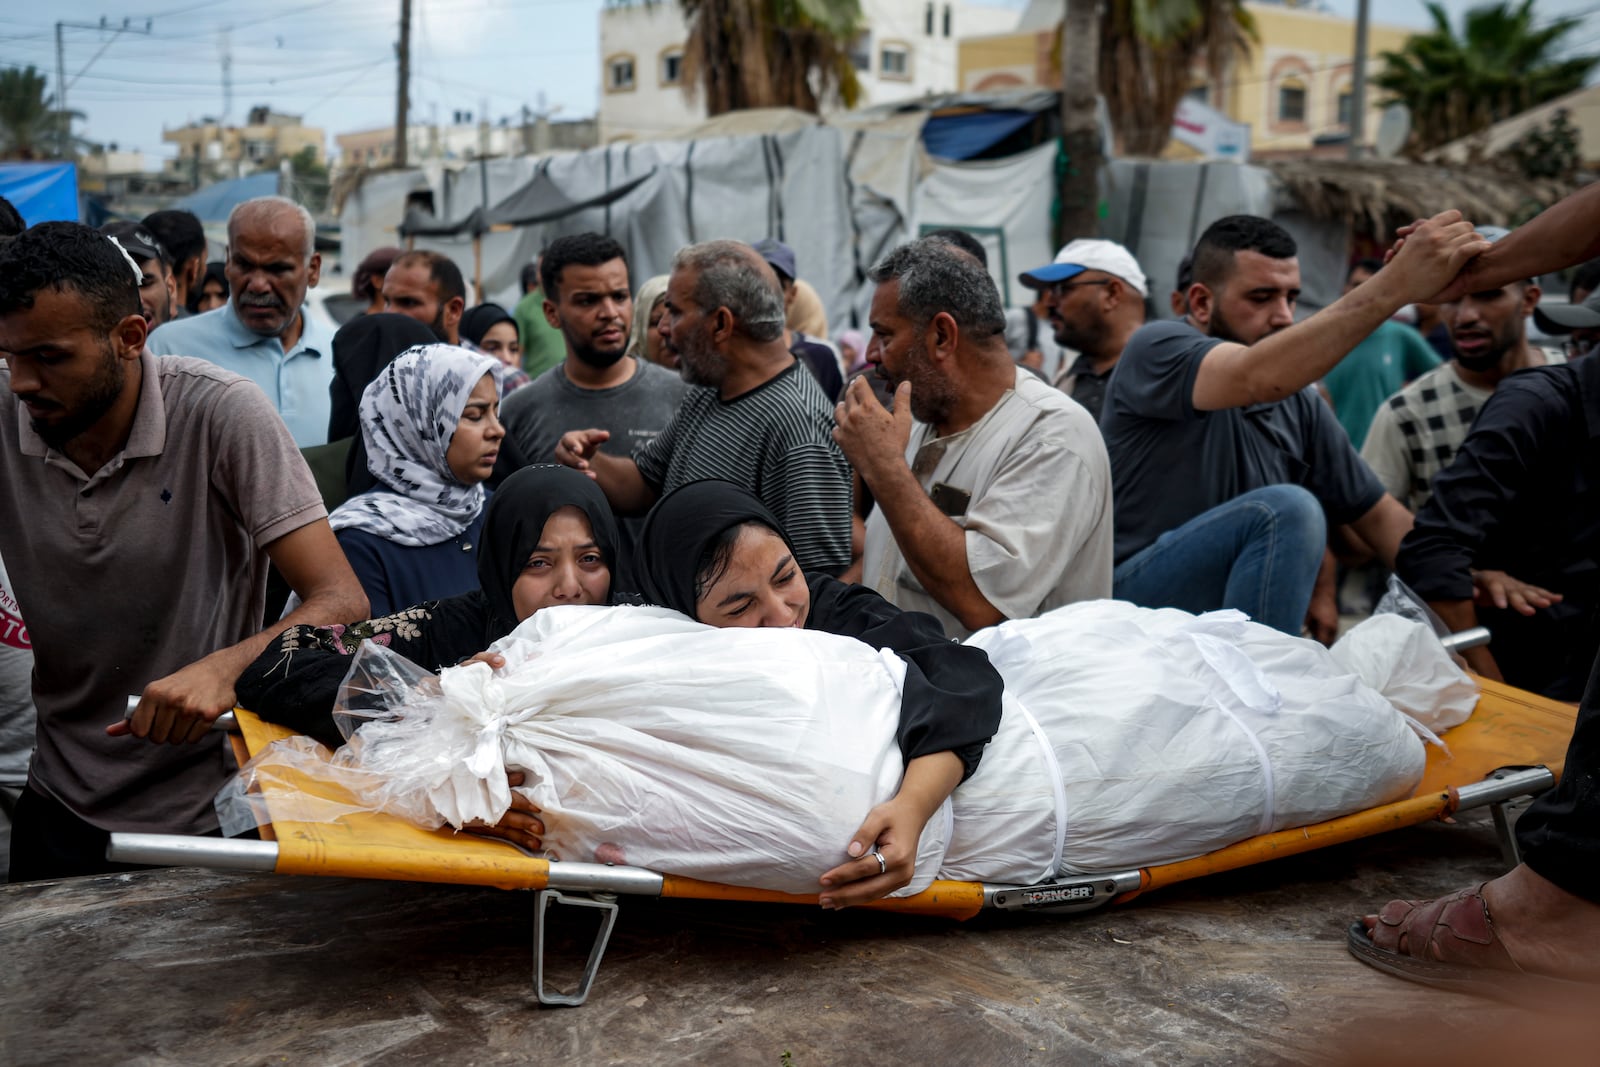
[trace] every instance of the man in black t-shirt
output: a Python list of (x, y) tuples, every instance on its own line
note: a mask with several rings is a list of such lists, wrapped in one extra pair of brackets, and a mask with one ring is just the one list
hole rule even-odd
[(1487, 244), (1454, 211), (1430, 219), (1381, 273), (1384, 284), (1360, 287), (1298, 325), (1292, 318), (1301, 280), (1293, 239), (1273, 222), (1250, 216), (1228, 216), (1209, 227), (1195, 247), (1186, 321), (1149, 323), (1133, 335), (1111, 379), (1100, 424), (1111, 457), (1116, 519), (1114, 594), (1118, 599), (1197, 612), (1230, 606), (1282, 631), (1299, 634), (1328, 543), (1328, 524), (1342, 526), (1390, 566), (1412, 515), (1388, 494), (1355, 452), (1333, 414), (1314, 392), (1313, 384), (1402, 305), (1429, 295)]

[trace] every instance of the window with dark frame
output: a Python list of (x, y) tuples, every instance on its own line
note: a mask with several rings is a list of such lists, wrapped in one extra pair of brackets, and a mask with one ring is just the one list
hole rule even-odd
[(611, 60), (609, 67), (609, 88), (614, 91), (634, 88), (635, 82), (634, 61), (632, 57), (620, 57)]
[(1281, 123), (1292, 124), (1304, 124), (1306, 117), (1306, 88), (1297, 81), (1286, 81), (1280, 85), (1278, 92), (1277, 120)]
[(850, 47), (850, 57), (852, 65), (857, 72), (867, 73), (871, 71), (872, 40), (870, 31), (863, 31), (857, 35)]

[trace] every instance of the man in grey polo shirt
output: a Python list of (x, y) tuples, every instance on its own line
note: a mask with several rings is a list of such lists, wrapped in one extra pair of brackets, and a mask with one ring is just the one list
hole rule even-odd
[(315, 225), (303, 206), (276, 196), (256, 198), (238, 205), (229, 217), (226, 271), (230, 292), (230, 301), (214, 311), (164, 324), (148, 336), (147, 348), (153, 355), (183, 355), (205, 359), (255, 382), (274, 405), (300, 448), (326, 443), (331, 402), (332, 332), (306, 311), (305, 294), (319, 281), (321, 261), (314, 247)]
[[(0, 381), (15, 399), (0, 406), (0, 489), (11, 521), (0, 522), (0, 549), (26, 617), (35, 661), (33, 693), (38, 715), (37, 748), (15, 817), (10, 858), (13, 881), (94, 873), (113, 868), (103, 859), (107, 831), (203, 833), (216, 829), (212, 798), (225, 779), (223, 743), (210, 724), (234, 704), (234, 680), (285, 624), (342, 622), (366, 617), (367, 603), (329, 528), (316, 486), (282, 422), (254, 384), (200, 359), (155, 357), (146, 351), (136, 266), (112, 240), (76, 223), (43, 223), (0, 245)], [(269, 558), (305, 603), (270, 630), (259, 632)], [(130, 694), (139, 697), (136, 711), (123, 721)]]
[[(555, 450), (564, 432), (594, 426), (611, 434), (603, 451), (624, 455), (655, 438), (671, 423), (689, 386), (677, 375), (657, 365), (626, 354), (632, 320), (632, 300), (625, 252), (615, 240), (595, 232), (557, 238), (541, 257), (545, 316), (564, 336), (566, 360), (505, 399), (499, 414), (507, 435), (495, 473), (500, 478), (527, 464), (555, 462)], [(643, 517), (623, 518), (624, 541), (620, 554), (625, 573)]]
[(901, 608), (934, 614), (954, 637), (1012, 618), (1025, 618), (1067, 603), (1110, 596), (1112, 572), (1112, 517), (1109, 460), (1096, 423), (1082, 406), (1013, 362), (1004, 338), (1004, 316), (998, 291), (984, 267), (969, 254), (937, 238), (926, 238), (895, 250), (869, 274), (878, 285), (871, 304), (868, 358), (897, 390), (892, 414), (880, 404), (865, 381), (853, 381), (837, 411), (835, 436), (877, 503), (866, 523), (862, 582)]

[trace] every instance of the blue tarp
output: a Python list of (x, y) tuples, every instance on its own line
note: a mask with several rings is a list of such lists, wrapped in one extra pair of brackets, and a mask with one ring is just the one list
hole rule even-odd
[(922, 135), (924, 146), (930, 155), (940, 158), (959, 161), (974, 158), (1034, 120), (1036, 111), (1008, 110), (977, 111), (973, 113), (930, 117), (923, 126)]
[(0, 194), (13, 204), (29, 226), (45, 221), (77, 221), (79, 217), (78, 197), (75, 164), (53, 162), (49, 163), (0, 163)]
[(233, 208), (246, 200), (278, 194), (278, 173), (272, 171), (242, 178), (223, 181), (207, 186), (177, 201), (171, 206), (192, 212), (203, 221), (225, 222)]

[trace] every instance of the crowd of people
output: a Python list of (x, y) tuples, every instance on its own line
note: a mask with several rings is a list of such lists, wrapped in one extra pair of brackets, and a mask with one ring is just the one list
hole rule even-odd
[[(1600, 450), (1600, 296), (1547, 302), (1533, 278), (1600, 254), (1600, 187), (1590, 187), (1510, 234), (1445, 212), (1402, 229), (1386, 259), (1353, 263), (1343, 296), (1304, 318), (1296, 241), (1270, 219), (1230, 215), (1204, 229), (1159, 316), (1137, 257), (1110, 240), (1078, 239), (1019, 280), (1038, 295), (1027, 322), (1054, 335), (1056, 365), (1008, 318), (980, 243), (951, 229), (893, 248), (872, 268), (868, 321), (830, 340), (821, 302), (783, 241), (710, 240), (679, 249), (667, 275), (635, 280), (623, 246), (595, 232), (556, 238), (522, 274), (518, 304), (469, 306), (460, 268), (438, 251), (376, 250), (351, 275), (361, 314), (331, 333), (305, 304), (323, 274), (311, 215), (288, 199), (261, 197), (234, 210), (220, 267), (193, 217), (173, 210), (99, 229), (0, 216), (0, 348), (12, 401), (0, 407), (0, 469), (13, 512), (0, 540), (0, 788), (11, 820), (10, 877), (17, 881), (105, 872), (108, 832), (216, 833), (212, 800), (231, 769), (213, 720), (238, 702), (334, 744), (330, 707), (352, 651), (378, 639), (435, 670), (478, 656), (535, 611), (563, 604), (661, 603), (712, 625), (825, 627), (897, 652), (920, 672), (904, 703), (902, 792), (873, 813), (820, 885), (825, 904), (857, 904), (907, 884), (920, 826), (978, 762), (998, 714), (998, 679), (948, 642), (1001, 622), (1103, 597), (1197, 613), (1233, 607), (1276, 629), (1330, 643), (1337, 631), (1340, 568), (1390, 568), (1455, 629), (1487, 625), (1492, 642), (1467, 654), (1475, 671), (1561, 700), (1584, 700), (1563, 784), (1522, 820), (1523, 867), (1443, 906), (1392, 905), (1353, 936), (1370, 958), (1402, 971), (1410, 957), (1597, 981), (1600, 971), (1569, 947), (1600, 931), (1597, 650), (1600, 646)], [(524, 800), (486, 833), (537, 848), (541, 817)], [(1528, 318), (1571, 341), (1557, 352), (1531, 343)], [(1458, 932), (1494, 913), (1488, 950)]]

